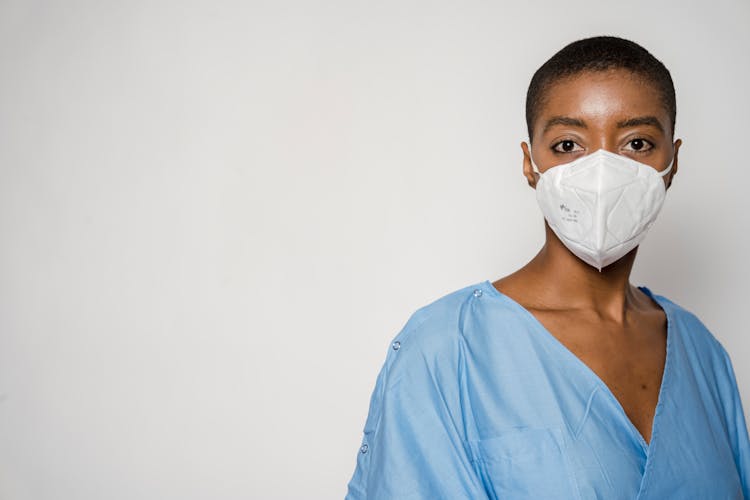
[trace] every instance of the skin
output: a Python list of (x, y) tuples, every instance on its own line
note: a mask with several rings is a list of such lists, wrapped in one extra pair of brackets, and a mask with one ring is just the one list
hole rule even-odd
[[(528, 310), (550, 333), (594, 372), (609, 388), (646, 442), (650, 443), (652, 428), (666, 357), (667, 320), (662, 308), (628, 281), (637, 252), (637, 247), (617, 261), (599, 271), (579, 259), (564, 246), (545, 221), (546, 242), (537, 255), (521, 269), (492, 283), (496, 288)], [(539, 178), (532, 168), (531, 156), (541, 172), (556, 165), (568, 162), (602, 148), (634, 159), (662, 171), (674, 157), (673, 169), (663, 179), (668, 189), (678, 169), (678, 151), (682, 140), (674, 141), (669, 116), (661, 101), (656, 87), (626, 70), (619, 69), (602, 72), (586, 72), (558, 81), (548, 90), (534, 126), (531, 146), (522, 142), (523, 174), (533, 189)]]

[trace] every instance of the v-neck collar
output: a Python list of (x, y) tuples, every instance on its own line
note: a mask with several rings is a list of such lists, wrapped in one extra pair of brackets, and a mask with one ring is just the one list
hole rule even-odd
[(597, 374), (559, 340), (529, 311), (513, 299), (496, 289), (490, 281), (486, 280), (483, 284), (493, 293), (516, 308), (529, 319), (532, 323), (556, 349), (578, 366), (592, 379), (611, 400), (639, 443), (646, 458), (644, 469), (637, 497), (638, 499), (645, 492), (653, 458), (655, 446), (658, 442), (658, 438), (660, 418), (665, 402), (667, 388), (670, 384), (674, 336), (675, 332), (669, 306), (644, 286), (637, 287), (651, 298), (664, 311), (667, 321), (667, 331), (665, 361), (657, 402), (652, 423), (650, 443), (646, 443), (646, 441), (627, 415), (619, 401), (611, 390)]

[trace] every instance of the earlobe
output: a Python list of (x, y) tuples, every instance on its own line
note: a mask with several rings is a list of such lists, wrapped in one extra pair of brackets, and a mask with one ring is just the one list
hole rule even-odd
[(539, 175), (534, 171), (531, 160), (531, 156), (530, 149), (529, 145), (525, 142), (521, 142), (521, 147), (523, 154), (523, 174), (526, 179), (529, 186), (535, 189), (538, 179)]

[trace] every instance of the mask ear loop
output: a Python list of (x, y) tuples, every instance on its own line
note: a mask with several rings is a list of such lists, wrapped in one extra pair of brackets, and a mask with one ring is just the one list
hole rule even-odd
[(669, 173), (672, 169), (674, 160), (674, 155), (672, 159), (670, 162), (669, 166), (664, 170), (660, 172), (657, 172), (657, 175), (659, 175), (659, 177), (663, 177)]
[(541, 177), (542, 174), (538, 167), (535, 163), (531, 154), (531, 150), (530, 143), (526, 142), (529, 146), (528, 151), (529, 149), (529, 157), (532, 167), (532, 171), (537, 174)]
[(537, 166), (531, 158), (531, 155), (530, 158), (533, 172), (541, 176), (542, 174), (538, 167)]

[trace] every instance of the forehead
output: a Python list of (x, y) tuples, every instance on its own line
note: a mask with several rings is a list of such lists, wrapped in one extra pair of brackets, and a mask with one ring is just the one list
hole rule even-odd
[(584, 72), (561, 79), (550, 85), (545, 91), (535, 125), (535, 130), (540, 132), (550, 117), (563, 116), (577, 118), (596, 125), (605, 126), (609, 123), (616, 123), (636, 116), (655, 115), (665, 131), (670, 129), (669, 115), (657, 86), (646, 79), (627, 70), (618, 69), (595, 72)]

